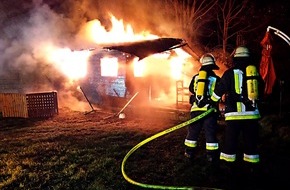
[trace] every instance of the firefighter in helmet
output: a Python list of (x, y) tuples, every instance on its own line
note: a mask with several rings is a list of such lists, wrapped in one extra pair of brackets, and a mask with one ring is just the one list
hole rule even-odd
[(224, 142), (220, 156), (220, 160), (224, 160), (226, 164), (233, 168), (236, 162), (238, 142), (240, 133), (242, 134), (244, 144), (243, 157), (244, 162), (247, 166), (254, 167), (259, 163), (260, 159), (257, 148), (258, 144), (258, 132), (259, 124), (258, 122), (261, 117), (258, 105), (259, 101), (263, 95), (264, 87), (263, 81), (255, 65), (254, 64), (248, 48), (244, 46), (240, 46), (235, 49), (233, 60), (233, 67), (225, 71), (211, 98), (213, 102), (218, 101), (225, 94), (225, 120), (226, 124)]
[[(220, 68), (215, 64), (215, 59), (213, 55), (209, 53), (202, 55), (200, 60), (201, 66), (199, 73), (194, 76), (191, 81), (189, 86), (189, 90), (192, 94), (190, 98), (190, 102), (192, 105), (190, 113), (192, 119), (193, 118), (207, 111), (210, 107), (210, 98), (215, 87), (220, 78), (212, 71)], [(204, 130), (206, 143), (207, 161), (213, 162), (218, 160), (219, 152), (219, 147), (218, 140), (216, 135), (218, 130), (217, 120), (218, 116), (218, 112), (213, 112), (208, 115), (200, 120), (188, 126), (188, 130), (187, 135), (184, 142), (185, 146), (185, 156), (193, 160), (195, 156), (198, 140), (199, 135), (202, 129)]]

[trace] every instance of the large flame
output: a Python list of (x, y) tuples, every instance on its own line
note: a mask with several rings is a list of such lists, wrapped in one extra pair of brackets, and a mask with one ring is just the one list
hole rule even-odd
[[(97, 53), (98, 49), (97, 48), (106, 45), (144, 40), (158, 39), (160, 37), (147, 31), (136, 33), (135, 32), (130, 24), (124, 24), (123, 20), (119, 20), (111, 14), (111, 19), (112, 27), (108, 30), (106, 26), (103, 26), (99, 20), (93, 20), (86, 23), (79, 32), (77, 39), (83, 39), (84, 44), (91, 44), (92, 46), (86, 48), (94, 48), (96, 49), (77, 50), (72, 50), (66, 47), (62, 48), (49, 44), (44, 44), (41, 46), (45, 48), (46, 59), (57, 69), (66, 76), (69, 82), (74, 82), (73, 84), (87, 75), (88, 64), (92, 54)], [(142, 82), (142, 77), (152, 80), (152, 84), (150, 84), (148, 93), (150, 101), (154, 99), (163, 103), (169, 104), (176, 103), (176, 81), (178, 80), (187, 81), (183, 86), (188, 86), (191, 79), (191, 75), (185, 75), (184, 72), (192, 71), (192, 67), (188, 67), (189, 63), (188, 58), (192, 57), (180, 48), (152, 55), (140, 60), (136, 57), (130, 65), (134, 67), (134, 76), (140, 78)], [(101, 75), (105, 77), (117, 77), (124, 66), (124, 60), (110, 55), (110, 57), (104, 57), (100, 59)]]
[[(137, 41), (142, 40), (156, 39), (159, 36), (151, 34), (147, 31), (143, 31), (140, 33), (135, 33), (132, 26), (129, 24), (125, 25), (123, 20), (119, 20), (111, 14), (111, 20), (112, 26), (110, 30), (106, 30), (105, 26), (103, 26), (99, 20), (92, 20), (87, 23), (82, 30), (82, 34), (86, 34), (85, 38), (96, 44), (96, 46), (100, 45), (116, 43)], [(182, 71), (184, 60), (191, 56), (180, 49), (176, 49), (169, 52), (155, 54), (140, 61), (137, 58), (134, 62), (134, 73), (135, 77), (140, 77), (148, 75), (148, 73), (160, 72), (161, 70), (165, 74), (170, 74), (173, 79), (178, 80), (182, 77)], [(50, 46), (48, 56), (50, 61), (54, 63), (55, 67), (65, 74), (70, 80), (77, 80), (83, 78), (87, 72), (87, 64), (89, 57), (91, 54), (89, 50), (73, 51), (68, 48), (57, 48)], [(103, 58), (101, 61), (102, 76), (117, 76), (119, 64), (117, 58)]]
[(175, 80), (182, 80), (183, 72), (185, 65), (187, 59), (191, 56), (181, 49), (174, 49), (176, 50), (171, 50), (171, 52), (166, 52), (155, 54), (152, 55), (140, 61), (139, 62), (136, 58), (134, 64), (134, 73), (135, 77), (140, 77), (149, 75), (153, 74), (166, 76), (170, 77)]
[(111, 19), (112, 27), (109, 31), (106, 30), (104, 26), (102, 26), (100, 21), (98, 20), (93, 20), (87, 23), (86, 29), (89, 36), (95, 43), (100, 44), (113, 43), (128, 42), (152, 39), (156, 39), (159, 37), (156, 35), (151, 34), (147, 31), (142, 31), (142, 32), (138, 34), (134, 32), (133, 27), (129, 24), (125, 25), (122, 19), (118, 20), (115, 16), (111, 15)]
[(191, 57), (190, 55), (183, 50), (181, 49), (175, 49), (174, 52), (174, 56), (172, 56), (170, 60), (171, 72), (171, 76), (176, 80), (182, 80), (183, 73), (182, 73), (184, 69), (184, 65), (185, 65), (187, 59)]
[(53, 62), (55, 67), (65, 75), (72, 81), (75, 80), (85, 77), (87, 73), (87, 65), (88, 59), (90, 55), (90, 51), (89, 50), (77, 51), (72, 51), (71, 49), (67, 48), (54, 48), (49, 51), (48, 52), (48, 59), (52, 62)]
[[(146, 31), (144, 31), (138, 34), (135, 34), (133, 29), (130, 24), (125, 25), (123, 20), (119, 20), (111, 14), (111, 19), (112, 27), (110, 30), (106, 30), (105, 25), (104, 27), (98, 19), (90, 21), (85, 25), (83, 29), (86, 32), (83, 32), (86, 36), (83, 38), (88, 39), (97, 45), (110, 44), (115, 43), (136, 41), (148, 39), (155, 39), (159, 37)], [(87, 71), (87, 63), (90, 55), (91, 55), (89, 51), (81, 50), (83, 51), (73, 51), (68, 48), (60, 48), (49, 46), (46, 48), (49, 49), (47, 55), (49, 61), (53, 63), (56, 68), (58, 69), (71, 80), (77, 80), (82, 78), (86, 75)], [(112, 63), (110, 67), (103, 65), (103, 72), (108, 76), (116, 76), (116, 69), (118, 69), (118, 65), (115, 59), (115, 64)], [(112, 60), (104, 59), (103, 62), (112, 62)], [(108, 72), (112, 72), (111, 74)]]

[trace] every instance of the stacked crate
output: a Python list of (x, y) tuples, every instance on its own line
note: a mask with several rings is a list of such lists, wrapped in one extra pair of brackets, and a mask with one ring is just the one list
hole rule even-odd
[(26, 96), (25, 94), (9, 93), (4, 93), (0, 94), (0, 117), (19, 117), (28, 118), (28, 111), (27, 107)]
[(36, 118), (45, 118), (53, 116), (57, 114), (58, 114), (58, 109), (57, 92), (45, 92), (41, 93), (22, 94), (14, 93), (1, 93), (0, 96), (0, 117), (7, 117)]
[(31, 118), (37, 118), (50, 117), (56, 115), (54, 114), (58, 114), (58, 108), (57, 93), (55, 92), (44, 92), (42, 93), (36, 93), (26, 94), (26, 98), (28, 110), (28, 116)]

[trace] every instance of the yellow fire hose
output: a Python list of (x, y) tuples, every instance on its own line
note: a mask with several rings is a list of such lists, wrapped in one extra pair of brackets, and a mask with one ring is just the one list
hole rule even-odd
[[(216, 109), (212, 108), (207, 111), (197, 116), (196, 117), (182, 123), (160, 132), (142, 141), (135, 146), (127, 153), (123, 159), (121, 167), (122, 174), (125, 179), (130, 183), (134, 185), (139, 186), (145, 188), (157, 189), (184, 190), (194, 190), (195, 188), (199, 188), (200, 190), (200, 187), (187, 187), (169, 186), (157, 185), (141, 183), (133, 180), (127, 176), (127, 175), (125, 172), (125, 164), (128, 158), (138, 149), (142, 146), (151, 141), (166, 134), (170, 133), (174, 131), (182, 128), (190, 124), (195, 122), (200, 119), (204, 117), (215, 110)], [(207, 188), (205, 189), (212, 190), (219, 190), (216, 188)]]

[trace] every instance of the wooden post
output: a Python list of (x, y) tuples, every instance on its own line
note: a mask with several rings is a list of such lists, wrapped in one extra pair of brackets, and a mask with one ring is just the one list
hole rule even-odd
[(131, 96), (131, 98), (124, 106), (118, 113), (114, 114), (104, 118), (105, 120), (119, 115), (121, 113), (123, 112), (121, 111), (125, 111), (124, 110), (133, 100), (138, 94), (140, 92), (136, 92), (132, 98)]
[(125, 105), (116, 115), (117, 116), (127, 107), (138, 94), (140, 92), (136, 92), (135, 94)]

